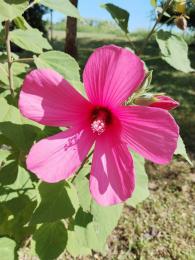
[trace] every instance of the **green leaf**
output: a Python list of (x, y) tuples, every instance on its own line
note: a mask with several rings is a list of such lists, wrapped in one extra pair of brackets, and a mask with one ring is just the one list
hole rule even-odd
[(0, 148), (0, 167), (3, 161), (4, 162), (8, 156), (9, 156), (11, 152), (5, 149)]
[(90, 212), (85, 212), (80, 209), (77, 213), (75, 220), (75, 224), (74, 229), (78, 240), (77, 245), (78, 243), (79, 248), (86, 248), (96, 250), (94, 251), (104, 252), (107, 238), (111, 233), (116, 226), (121, 215), (122, 211), (122, 205), (118, 205), (109, 207), (103, 207), (92, 201), (91, 206)]
[(15, 22), (16, 27), (23, 30), (32, 29), (32, 28), (27, 22), (23, 16), (19, 16), (14, 19), (14, 24)]
[(149, 196), (148, 181), (148, 177), (145, 170), (145, 160), (140, 156), (138, 154), (132, 153), (133, 154), (133, 158), (135, 170), (135, 189), (131, 198), (126, 201), (127, 204), (131, 206), (136, 207), (137, 204), (143, 201)]
[(6, 186), (4, 185), (8, 185), (12, 183), (16, 180), (17, 176), (18, 169), (17, 168), (17, 163), (15, 161), (11, 161), (11, 162), (0, 169), (0, 184)]
[(1, 0), (0, 3), (0, 16), (2, 19), (3, 20), (11, 20), (18, 16), (22, 15), (25, 10), (26, 9), (28, 5), (28, 1), (24, 0)]
[(79, 74), (80, 69), (78, 64), (75, 60), (74, 58), (73, 58), (69, 55), (63, 52), (57, 51), (50, 51), (39, 55), (38, 57), (34, 56), (34, 61), (38, 69), (39, 68), (49, 68), (53, 69), (63, 76), (66, 80), (71, 81), (71, 80), (76, 81), (80, 81), (80, 72)]
[(77, 18), (80, 18), (79, 12), (77, 8), (68, 0), (54, 0), (56, 1), (50, 0), (41, 0), (40, 2), (41, 4), (46, 6), (50, 8), (50, 9), (54, 9), (56, 11), (63, 13), (65, 15)]
[(25, 63), (15, 62), (14, 62), (12, 66), (13, 74), (17, 76), (18, 75), (23, 74), (21, 73), (26, 73), (29, 67), (29, 65)]
[[(24, 63), (20, 63), (14, 62), (12, 66), (13, 73), (14, 77), (14, 80), (15, 86), (17, 82), (16, 81), (20, 78), (16, 77), (14, 76), (16, 76), (26, 72), (29, 67), (29, 65)], [(9, 85), (8, 74), (8, 67), (7, 63), (0, 63), (0, 81), (6, 85), (8, 86)]]
[(15, 252), (16, 242), (14, 240), (4, 237), (5, 238), (0, 238), (0, 248), (1, 256), (1, 260), (14, 260), (15, 258)]
[(181, 137), (182, 136), (179, 136), (177, 146), (177, 148), (174, 154), (176, 155), (180, 155), (187, 160), (192, 167), (193, 165), (193, 164), (188, 155), (186, 151), (185, 145)]
[(128, 33), (128, 29), (129, 13), (127, 11), (113, 4), (109, 3), (101, 5), (101, 7), (106, 9), (111, 15), (112, 17), (121, 29), (126, 33)]
[(37, 29), (31, 29), (25, 30), (17, 29), (15, 30), (10, 32), (10, 38), (13, 43), (25, 50), (27, 50), (36, 53), (42, 53), (44, 48), (45, 49), (47, 50), (52, 49), (52, 48), (47, 39), (43, 37), (41, 32)]
[(38, 127), (36, 126), (40, 126), (38, 124), (24, 118), (16, 107), (9, 104), (7, 102), (4, 98), (0, 97), (0, 105), (1, 109), (0, 118), (0, 134), (4, 135), (9, 141), (10, 139), (10, 144), (19, 150), (24, 151), (22, 152), (27, 152), (31, 146), (42, 126)]
[(178, 70), (186, 73), (194, 71), (191, 66), (190, 61), (188, 57), (188, 46), (184, 39), (181, 36), (172, 34), (171, 32), (168, 32), (161, 30), (157, 33), (156, 40), (157, 42), (161, 51), (162, 59), (166, 61), (167, 63), (173, 67)]
[(85, 177), (80, 180), (76, 178), (75, 183), (77, 190), (79, 200), (80, 204), (84, 211), (88, 211), (90, 210), (91, 202), (91, 195), (89, 189), (89, 180)]
[(44, 224), (36, 231), (33, 237), (35, 241), (35, 249), (37, 253), (41, 260), (52, 260), (57, 258), (64, 250), (66, 246), (67, 242), (67, 232), (64, 225), (61, 221), (56, 221), (58, 222)]
[(53, 184), (45, 183), (41, 183), (39, 187), (39, 192), (41, 197), (41, 201), (34, 213), (31, 220), (31, 223), (36, 224), (40, 223), (51, 222), (62, 219), (70, 217), (75, 213), (75, 210), (68, 195), (66, 188), (68, 184), (65, 184), (65, 182), (60, 182), (58, 183)]
[(50, 68), (56, 71), (60, 74), (78, 91), (81, 95), (85, 96), (85, 90), (83, 84), (80, 80), (80, 68), (76, 60), (69, 55), (63, 52), (57, 51), (49, 51), (39, 55), (38, 57), (34, 55), (34, 61), (38, 69), (39, 68)]
[(92, 164), (86, 163), (85, 164), (79, 172), (76, 177), (74, 181), (78, 195), (78, 200), (79, 198), (80, 205), (83, 209), (85, 211), (90, 211), (91, 201), (92, 199), (91, 194), (89, 190), (89, 180), (85, 177), (90, 173), (91, 165)]
[(2, 20), (0, 16), (0, 33), (3, 28), (2, 21)]
[(90, 212), (93, 216), (93, 222), (88, 225), (87, 232), (87, 237), (89, 245), (89, 247), (95, 250), (100, 251), (104, 250), (105, 244), (106, 246), (106, 241), (108, 237), (116, 226), (117, 226), (119, 219), (122, 213), (123, 205), (118, 205), (107, 207), (103, 207), (99, 205), (94, 201), (93, 201), (91, 206), (91, 210)]
[(17, 195), (21, 192), (24, 194), (28, 195), (29, 198), (34, 198), (36, 194), (34, 185), (31, 179), (32, 174), (28, 172), (22, 167), (18, 165), (18, 161), (12, 161), (14, 160), (6, 162), (6, 163), (0, 170), (0, 186), (4, 188), (0, 191), (0, 201), (5, 201), (10, 200), (19, 196)]
[(23, 194), (22, 194), (17, 197), (5, 202), (0, 203), (0, 213), (1, 211), (0, 220), (0, 236), (9, 236), (14, 238), (17, 242), (21, 243), (21, 241), (25, 238), (29, 236), (34, 230), (35, 226), (29, 226), (28, 223), (34, 209), (36, 205), (36, 202), (34, 202), (27, 196)]
[(89, 248), (85, 247), (82, 245), (80, 245), (79, 239), (78, 235), (80, 235), (73, 230), (68, 230), (68, 236), (67, 247), (66, 247), (68, 251), (73, 257), (82, 256), (90, 255), (91, 254), (91, 250)]
[(0, 81), (4, 83), (6, 85), (10, 84), (9, 83), (8, 78), (7, 68), (7, 64), (4, 64), (0, 63)]

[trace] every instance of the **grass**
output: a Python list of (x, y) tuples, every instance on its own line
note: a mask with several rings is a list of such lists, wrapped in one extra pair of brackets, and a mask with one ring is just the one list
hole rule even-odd
[[(169, 166), (157, 166), (150, 163), (145, 164), (149, 175), (151, 196), (144, 202), (135, 209), (129, 207), (125, 207), (123, 215), (117, 227), (108, 240), (108, 248), (105, 256), (95, 253), (91, 256), (78, 259), (141, 259), (145, 260), (168, 259), (191, 260), (195, 259), (195, 220), (194, 216), (195, 210), (194, 206), (195, 198), (195, 169), (190, 167), (188, 163), (178, 157)], [(181, 128), (181, 134), (185, 141), (190, 152), (195, 153), (195, 101), (195, 74), (185, 74), (175, 70), (159, 58), (159, 51), (157, 45), (153, 39), (147, 46), (143, 56), (150, 70), (153, 69), (154, 73), (152, 85), (154, 91), (165, 92), (180, 102), (181, 106), (176, 110), (173, 113)], [(116, 44), (123, 47), (128, 46), (128, 42), (123, 36), (101, 33), (85, 33), (78, 33), (79, 63), (82, 69), (88, 57), (94, 49), (105, 44)], [(56, 38), (54, 46), (57, 50), (63, 50), (63, 44), (64, 32), (59, 31), (54, 33)], [(141, 46), (143, 39), (143, 33), (132, 34), (132, 39), (137, 46)], [(195, 67), (195, 46), (192, 44), (189, 55), (192, 62), (192, 66)], [(71, 256), (66, 256), (66, 259), (72, 259)]]
[(145, 202), (141, 204), (135, 209), (129, 207), (125, 207), (123, 215), (117, 227), (110, 238), (108, 243), (109, 247), (106, 258), (99, 256), (99, 259), (142, 259), (146, 260), (165, 259), (182, 259), (180, 260), (194, 259), (195, 255), (195, 234), (194, 230), (195, 226), (194, 212), (195, 186), (195, 175), (187, 163), (181, 160), (174, 160), (171, 164), (165, 167), (161, 166), (156, 166), (150, 163), (147, 163), (147, 171), (149, 175), (150, 183), (150, 196)]

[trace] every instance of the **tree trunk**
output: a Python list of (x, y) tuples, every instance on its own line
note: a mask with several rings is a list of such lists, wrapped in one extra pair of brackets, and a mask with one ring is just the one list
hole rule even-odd
[[(65, 48), (65, 52), (69, 54), (76, 59), (78, 58), (77, 45), (76, 39), (77, 31), (77, 19), (72, 17), (67, 16), (66, 29), (66, 33)], [(70, 1), (73, 5), (77, 7), (78, 1), (79, 0), (70, 0)]]

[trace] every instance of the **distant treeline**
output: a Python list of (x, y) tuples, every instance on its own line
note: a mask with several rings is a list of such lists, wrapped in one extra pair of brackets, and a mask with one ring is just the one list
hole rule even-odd
[[(99, 31), (107, 33), (121, 34), (121, 31), (114, 22), (105, 20), (91, 19), (85, 19), (82, 21), (78, 21), (78, 23), (77, 28), (78, 32), (94, 32)], [(53, 27), (54, 30), (60, 30), (58, 31), (65, 30), (66, 24), (66, 19), (63, 19), (63, 20), (59, 22), (54, 24)]]

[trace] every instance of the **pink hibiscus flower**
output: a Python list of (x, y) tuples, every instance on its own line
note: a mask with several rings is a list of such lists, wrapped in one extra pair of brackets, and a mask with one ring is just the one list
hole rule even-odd
[(81, 165), (94, 143), (95, 145), (90, 176), (90, 190), (95, 200), (100, 204), (105, 206), (122, 202), (132, 196), (135, 184), (135, 177), (133, 161), (129, 149), (134, 150), (145, 158), (159, 164), (165, 164), (171, 161), (174, 152), (176, 148), (178, 136), (178, 126), (171, 115), (167, 111), (157, 108), (138, 106), (123, 106), (123, 102), (138, 88), (145, 76), (143, 63), (136, 55), (125, 49), (111, 45), (99, 48), (91, 55), (84, 69), (83, 80), (88, 100), (79, 94), (62, 76), (50, 69), (44, 69), (34, 70), (26, 76), (19, 98), (19, 107), (22, 114), (28, 118), (44, 125), (55, 126), (68, 126), (70, 129), (44, 139), (33, 145), (27, 157), (27, 168), (38, 176), (41, 180), (53, 183), (69, 178)]

